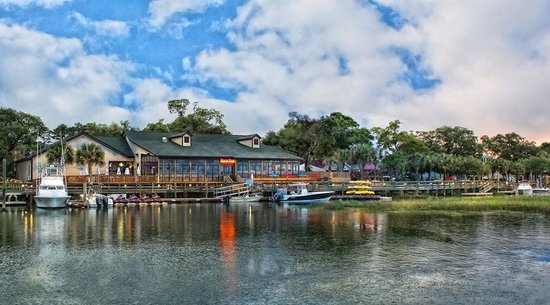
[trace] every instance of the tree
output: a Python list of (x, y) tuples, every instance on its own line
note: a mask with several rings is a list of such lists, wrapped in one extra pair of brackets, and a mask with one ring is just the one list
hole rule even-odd
[(350, 149), (338, 149), (334, 154), (332, 159), (333, 159), (337, 162), (337, 166), (339, 170), (343, 171), (345, 166), (346, 160), (347, 162), (350, 158)]
[(511, 165), (510, 172), (516, 176), (516, 181), (518, 181), (520, 180), (520, 176), (524, 177), (525, 175), (526, 168), (525, 166), (525, 162), (522, 160), (518, 160), (520, 161), (515, 161), (511, 163)]
[(90, 135), (97, 136), (99, 135), (104, 136), (119, 136), (123, 135), (127, 131), (135, 131), (139, 129), (130, 125), (129, 121), (125, 120), (120, 122), (119, 124), (112, 122), (111, 124), (107, 124), (95, 123), (95, 122), (83, 124), (81, 123), (76, 123), (72, 126), (68, 126), (64, 124), (59, 125), (50, 132), (51, 137), (54, 138), (60, 135), (63, 135), (63, 137), (70, 137), (76, 135), (80, 133), (86, 133)]
[(425, 165), (428, 172), (428, 180), (431, 180), (431, 176), (432, 172), (437, 171), (441, 168), (441, 163), (443, 159), (443, 154), (430, 152), (431, 153), (428, 153), (426, 157), (426, 161)]
[(535, 176), (539, 176), (543, 174), (547, 174), (550, 170), (550, 159), (543, 157), (538, 157), (532, 156), (524, 161), (525, 169), (528, 172), (535, 175)]
[(545, 142), (540, 145), (540, 155), (547, 157), (550, 157), (550, 142)]
[[(62, 163), (70, 164), (74, 162), (75, 158), (74, 151), (70, 145), (63, 145), (63, 154), (60, 141), (49, 146), (46, 156), (49, 163), (57, 163), (62, 164)], [(63, 163), (62, 161), (62, 155), (63, 157)]]
[(465, 157), (459, 157), (457, 161), (458, 161), (458, 163), (459, 173), (463, 175), (476, 177), (474, 176), (481, 176), (484, 172), (485, 167), (484, 166), (483, 162), (479, 159), (475, 157), (471, 156), (467, 156)]
[(478, 142), (478, 140), (473, 131), (459, 126), (452, 127), (446, 126), (435, 129), (435, 143), (440, 146), (442, 151), (447, 154), (457, 156), (469, 156), (480, 157), (482, 149)]
[(385, 156), (382, 160), (382, 168), (393, 175), (396, 178), (400, 178), (405, 170), (407, 164), (407, 160), (406, 159), (402, 154), (398, 153), (393, 153)]
[(401, 124), (399, 120), (394, 120), (388, 124), (388, 126), (384, 128), (380, 127), (376, 127), (372, 128), (373, 133), (375, 134), (376, 140), (377, 145), (381, 147), (384, 151), (394, 152), (397, 150), (399, 142), (399, 136), (406, 132), (399, 131), (400, 125)]
[(361, 176), (363, 179), (363, 173), (366, 163), (374, 161), (375, 157), (376, 157), (376, 153), (373, 147), (369, 144), (359, 144), (355, 145), (350, 149), (349, 154), (350, 161), (354, 164), (358, 164)]
[(165, 125), (163, 117), (155, 123), (149, 123), (144, 129), (144, 131), (157, 132), (171, 132), (171, 129), (170, 124), (166, 124)]
[(281, 129), (274, 135), (268, 133), (268, 140), (270, 144), (278, 144), (284, 149), (293, 153), (299, 156), (304, 160), (306, 168), (314, 157), (313, 151), (314, 152), (319, 143), (319, 120), (310, 117), (306, 115), (302, 115), (295, 112), (289, 112), (289, 119)]
[(352, 118), (339, 112), (335, 112), (327, 116), (322, 116), (318, 123), (319, 129), (319, 142), (316, 148), (315, 153), (316, 157), (323, 158), (332, 156), (337, 150), (349, 148), (352, 143), (352, 140), (355, 135), (354, 132), (359, 126)]
[(490, 168), (493, 173), (495, 173), (496, 172), (505, 175), (507, 179), (512, 167), (512, 161), (507, 160), (502, 158), (496, 158), (489, 161)]
[(88, 183), (92, 183), (92, 166), (97, 164), (98, 165), (102, 165), (104, 162), (104, 156), (105, 154), (101, 147), (93, 143), (82, 144), (77, 150), (76, 155), (76, 162), (79, 164), (86, 165), (88, 169), (89, 177)]
[(158, 122), (148, 124), (143, 131), (172, 132), (177, 132), (188, 131), (194, 133), (223, 134), (230, 134), (223, 120), (223, 114), (217, 110), (199, 107), (197, 102), (193, 103), (192, 112), (187, 113), (187, 109), (190, 103), (188, 99), (180, 99), (176, 100), (170, 100), (168, 103), (168, 108), (171, 113), (176, 113), (177, 115), (176, 119), (170, 123), (164, 123), (164, 119), (160, 119)]
[(13, 159), (26, 156), (35, 150), (36, 142), (37, 138), (44, 135), (49, 130), (39, 117), (35, 116), (9, 108), (0, 108), (0, 159), (4, 158), (8, 161), (7, 168), (8, 175), (13, 175)]
[(262, 139), (262, 143), (266, 145), (279, 145), (279, 136), (277, 132), (270, 130)]
[(419, 177), (420, 170), (427, 161), (426, 160), (427, 156), (429, 152), (429, 148), (420, 140), (411, 134), (406, 133), (402, 133), (398, 135), (400, 144), (398, 148), (398, 152), (403, 155), (406, 159), (408, 163), (409, 168), (413, 170), (415, 175), (415, 180), (420, 180), (420, 175)]
[(523, 137), (515, 133), (509, 133), (504, 135), (498, 133), (495, 137), (482, 136), (481, 139), (485, 149), (491, 154), (510, 161), (516, 161), (537, 155), (538, 150), (534, 142), (528, 141)]
[(168, 101), (168, 108), (170, 113), (177, 113), (179, 118), (180, 117), (184, 117), (188, 106), (191, 102), (187, 99), (174, 99), (176, 100), (172, 100)]

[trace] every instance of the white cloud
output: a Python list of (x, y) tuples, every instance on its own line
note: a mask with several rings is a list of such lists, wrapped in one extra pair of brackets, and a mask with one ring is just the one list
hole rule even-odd
[(0, 6), (17, 5), (15, 6), (25, 7), (33, 5), (38, 6), (42, 6), (48, 8), (50, 8), (62, 5), (66, 2), (70, 2), (72, 0), (0, 0)]
[(161, 27), (174, 15), (179, 13), (194, 12), (200, 12), (212, 6), (217, 6), (223, 4), (224, 0), (154, 0), (150, 2), (148, 9), (149, 17), (149, 24), (153, 29), (157, 29)]
[(97, 35), (104, 36), (125, 38), (129, 36), (130, 30), (129, 26), (125, 22), (114, 20), (107, 20), (95, 21), (88, 18), (77, 12), (73, 12), (73, 15), (77, 21), (85, 27), (93, 30)]
[[(459, 125), (472, 129), (479, 135), (515, 131), (533, 140), (550, 138), (550, 111), (548, 107), (550, 70), (550, 21), (546, 14), (550, 9), (550, 1), (540, 0), (526, 2), (517, 0), (499, 1), (420, 1), (412, 3), (393, 0), (380, 1), (400, 12), (410, 23), (397, 30), (385, 25), (374, 8), (351, 0), (292, 0), (282, 1), (252, 0), (239, 8), (237, 17), (228, 24), (230, 31), (228, 35), (235, 47), (231, 50), (223, 48), (204, 51), (194, 59), (191, 70), (200, 81), (212, 81), (223, 88), (243, 89), (225, 117), (238, 116), (244, 105), (260, 104), (254, 115), (271, 118), (262, 122), (240, 122), (229, 127), (233, 130), (247, 124), (249, 129), (263, 131), (281, 126), (287, 118), (286, 113), (294, 110), (315, 116), (334, 111), (341, 111), (370, 126), (383, 126), (393, 119), (401, 119), (405, 129), (431, 129), (444, 125)], [(394, 48), (403, 48), (422, 56), (422, 64), (442, 81), (436, 88), (426, 91), (415, 91), (398, 78), (406, 71), (406, 67), (393, 52)], [(349, 73), (339, 73), (339, 59), (346, 61)], [(185, 60), (186, 68), (191, 61)]]
[(0, 70), (5, 71), (0, 79), (0, 105), (40, 116), (51, 129), (61, 123), (72, 124), (76, 122), (96, 122), (109, 123), (130, 118), (130, 112), (122, 107), (109, 105), (109, 102), (117, 101), (123, 83), (134, 69), (133, 65), (120, 61), (116, 57), (86, 54), (79, 40), (73, 39), (59, 38), (19, 26), (0, 23)]

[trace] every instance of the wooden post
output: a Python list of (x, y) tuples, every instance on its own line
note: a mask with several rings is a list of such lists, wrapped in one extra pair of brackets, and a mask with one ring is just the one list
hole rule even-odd
[(7, 171), (6, 166), (7, 168), (7, 161), (4, 157), (2, 164), (3, 164), (3, 189), (2, 193), (3, 197), (2, 206), (2, 211), (5, 211), (6, 209), (6, 200), (7, 180), (6, 182)]
[(82, 203), (84, 206), (87, 202), (87, 185), (85, 182), (83, 185), (83, 192)]

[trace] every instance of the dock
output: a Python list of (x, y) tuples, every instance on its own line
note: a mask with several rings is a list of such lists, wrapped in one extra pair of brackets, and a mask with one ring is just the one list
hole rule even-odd
[(462, 193), (462, 196), (476, 197), (493, 196), (493, 193)]
[(348, 200), (367, 201), (381, 201), (382, 196), (376, 195), (333, 195), (330, 200)]

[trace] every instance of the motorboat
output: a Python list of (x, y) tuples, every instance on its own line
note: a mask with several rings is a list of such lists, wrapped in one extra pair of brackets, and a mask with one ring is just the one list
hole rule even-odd
[(533, 195), (533, 189), (530, 183), (523, 182), (519, 184), (517, 188), (517, 194), (520, 195), (529, 195), (527, 196)]
[(247, 194), (244, 196), (234, 196), (229, 199), (229, 202), (232, 203), (237, 203), (254, 202), (258, 202), (264, 197), (260, 195), (251, 195)]
[(288, 188), (297, 189), (289, 192), (285, 189), (279, 189), (272, 198), (273, 201), (280, 202), (286, 202), (292, 204), (302, 204), (317, 203), (328, 202), (335, 192), (331, 191), (316, 191), (310, 192), (307, 188), (307, 183), (297, 183), (295, 184), (290, 184)]
[[(96, 193), (92, 191), (87, 194), (85, 203), (84, 204), (85, 207), (91, 207), (89, 208), (103, 206), (105, 207), (108, 206), (113, 206), (114, 202), (112, 198), (101, 194)], [(82, 197), (84, 196), (80, 195), (82, 199)]]
[(70, 197), (68, 194), (63, 172), (61, 166), (52, 164), (43, 168), (39, 180), (34, 198), (37, 208), (62, 208), (66, 207)]
[(550, 195), (550, 188), (546, 187), (547, 188), (533, 188), (532, 193), (534, 195)]

